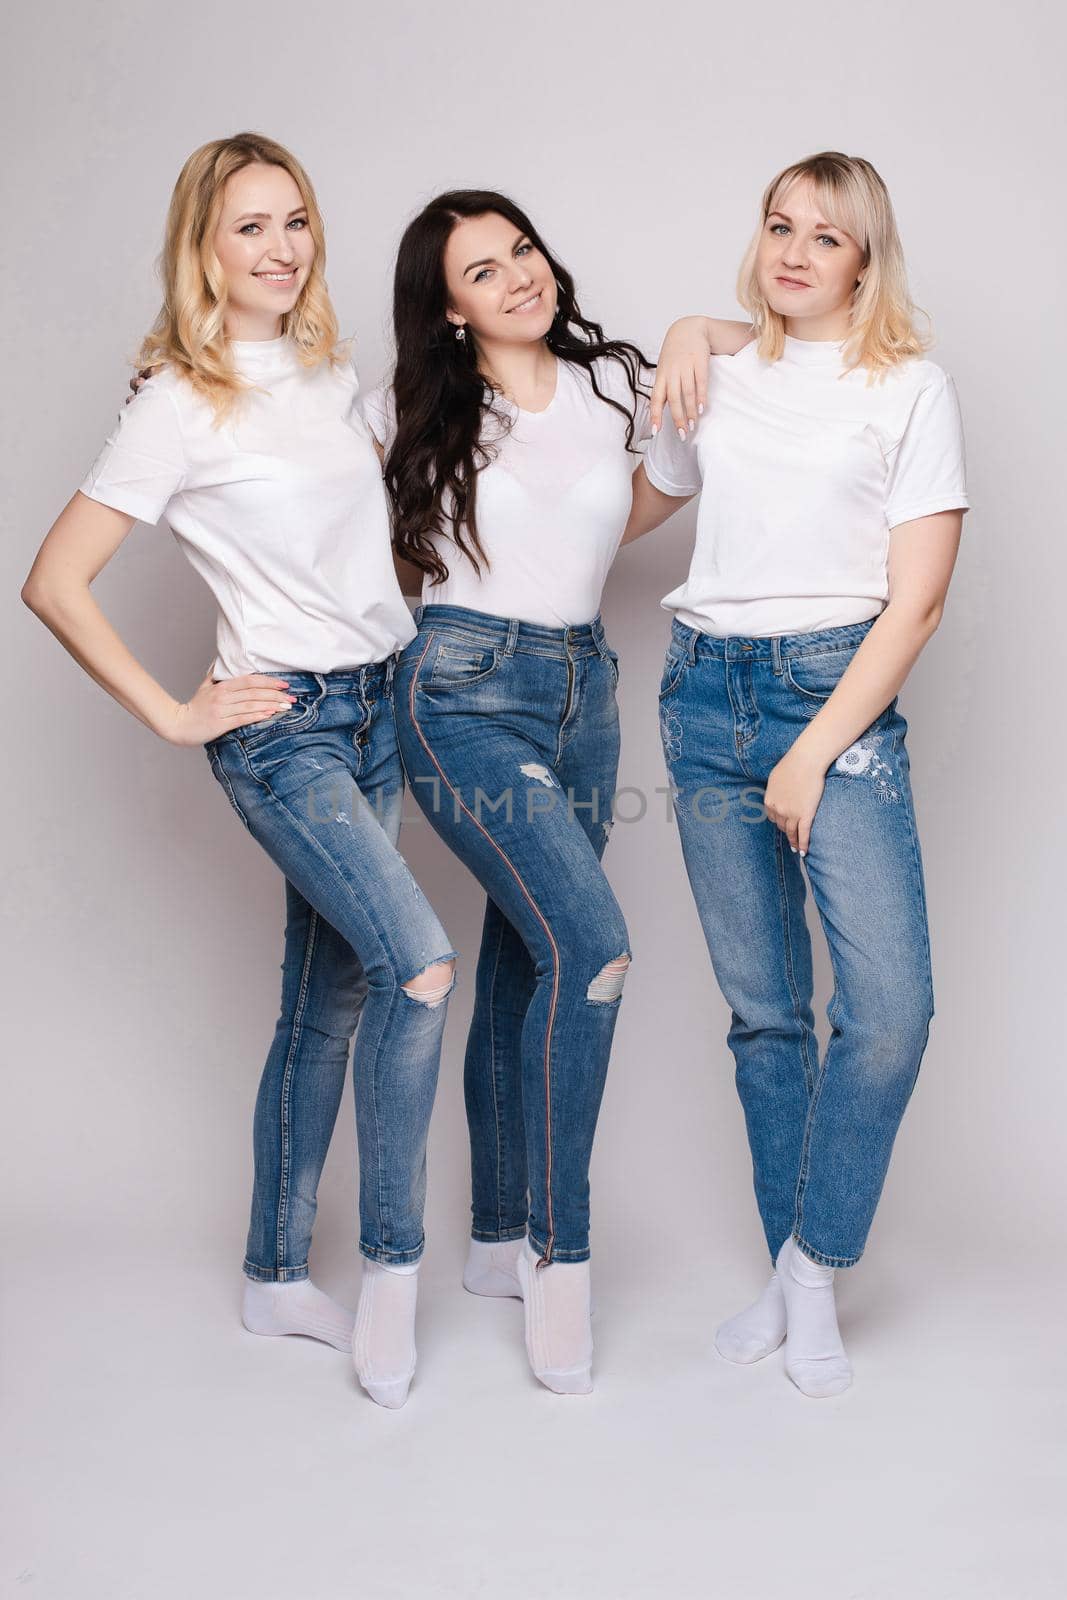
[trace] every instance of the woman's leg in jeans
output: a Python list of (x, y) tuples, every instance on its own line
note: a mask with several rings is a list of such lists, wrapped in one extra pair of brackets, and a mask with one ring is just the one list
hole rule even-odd
[[(361, 1252), (372, 1260), (404, 1262), (421, 1256), (426, 1134), (434, 1094), (445, 1008), (419, 1000), (420, 975), (443, 963), (447, 972), (455, 952), (383, 827), (375, 789), (376, 768), (396, 760), (390, 722), (357, 753), (347, 732), (354, 714), (339, 702), (326, 706), (312, 734), (283, 735), (246, 750), (235, 740), (214, 746), (214, 758), (249, 829), (284, 872), (293, 889), (318, 915), (310, 969), (293, 962), (291, 994), (318, 997), (331, 1023), (347, 1025), (363, 1002), (354, 1078), (361, 1163)], [(309, 1211), (300, 1205), (286, 1209), (281, 1260), (276, 1245), (266, 1259), (248, 1262), (274, 1281), (306, 1275)], [(321, 1169), (330, 1130), (320, 1113), (308, 1125), (318, 1129), (320, 1149), (304, 1170)], [(337, 973), (344, 1000), (324, 1000)], [(329, 1096), (338, 1085), (335, 1053)], [(299, 915), (294, 926), (294, 958), (298, 953)], [(295, 1039), (297, 1056), (309, 1038)], [(316, 1087), (298, 1071), (297, 1081)], [(279, 1193), (287, 1175), (279, 1170)]]
[(813, 1090), (806, 1125), (797, 1196), (796, 1243), (810, 1259), (829, 1267), (852, 1265), (862, 1254), (885, 1180), (894, 1141), (917, 1077), (934, 1009), (924, 881), (910, 785), (904, 718), (895, 711), (883, 718), (829, 769), (806, 860), (813, 895), (828, 943), (835, 989), (828, 1011), (832, 1034)]
[(661, 723), (679, 833), (688, 876), (718, 985), (732, 1013), (728, 1038), (751, 1151), (756, 1198), (772, 1263), (794, 1225), (796, 1192), (809, 1099), (818, 1069), (818, 1052), (811, 1006), (813, 985), (811, 945), (804, 914), (805, 891), (801, 869), (780, 832), (766, 817), (762, 802), (763, 782), (743, 767), (737, 755), (733, 710), (722, 659), (698, 659), (661, 703)]
[[(521, 1087), (521, 1044), (523, 1027), (536, 983), (534, 964), (522, 939), (491, 899), (487, 903), (478, 966), (475, 1003), (465, 1059), (465, 1096), (471, 1144), (473, 1239), (486, 1245), (519, 1241), (526, 1233), (528, 1210), (528, 1181)], [(609, 836), (617, 765), (617, 743), (597, 750), (594, 771), (573, 740), (565, 748), (557, 769), (564, 791), (572, 797), (574, 814), (601, 860)], [(484, 1294), (518, 1293), (507, 1251), (472, 1253), (465, 1276), (466, 1286)]]
[[(443, 703), (415, 693), (415, 666), (398, 672), (397, 685), (407, 682), (406, 698), (397, 713), (403, 758), (415, 792), (436, 830), (474, 873), (522, 939), (533, 963), (535, 984), (521, 1032), (522, 1081), (531, 1199), (529, 1236), (544, 1260), (579, 1261), (588, 1259), (588, 1166), (628, 955), (626, 925), (591, 844), (551, 768), (557, 749), (516, 736), (502, 717), (493, 720), (478, 712), (477, 687), (452, 691)], [(546, 684), (562, 664), (528, 657), (501, 667), (493, 679), (493, 704), (537, 705), (554, 699)], [(489, 801), (476, 805), (475, 788)], [(547, 676), (540, 696), (539, 673)]]
[(525, 1236), (528, 1216), (528, 1176), (522, 1094), (522, 1033), (536, 983), (535, 967), (522, 938), (491, 898), (487, 900), (477, 972), (475, 1001), (465, 1058), (464, 1087), (471, 1151), (472, 1195), (472, 1239), (487, 1244), (521, 1239)]
[(244, 1271), (254, 1281), (293, 1282), (308, 1275), (307, 1259), (317, 1207), (317, 1190), (343, 1091), (351, 1041), (367, 991), (366, 979), (351, 947), (290, 882), (286, 880), (286, 922), (281, 1011), (259, 1085), (253, 1124), (254, 1177), (252, 1207)]

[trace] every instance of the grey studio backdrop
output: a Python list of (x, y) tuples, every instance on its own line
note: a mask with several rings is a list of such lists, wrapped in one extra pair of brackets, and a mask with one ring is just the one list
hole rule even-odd
[[(45, 0), (5, 24), (4, 444), (5, 748), (5, 1402), (12, 1431), (0, 1593), (62, 1597), (423, 1595), (728, 1596), (1031, 1596), (1052, 1595), (1050, 1426), (1063, 1402), (1052, 1357), (1062, 1183), (1060, 602), (1064, 577), (1055, 417), (1061, 390), (1060, 24), (1046, 6), (730, 7), (391, 5), (60, 5)], [(97, 689), (17, 600), (34, 550), (109, 431), (158, 297), (154, 269), (169, 190), (186, 155), (203, 140), (248, 127), (290, 144), (311, 171), (327, 221), (330, 289), (368, 387), (387, 367), (392, 257), (405, 219), (438, 189), (477, 184), (513, 193), (575, 274), (586, 311), (653, 354), (671, 318), (697, 308), (735, 315), (734, 277), (764, 183), (786, 162), (825, 147), (873, 159), (893, 193), (916, 300), (930, 311), (965, 413), (972, 504), (944, 621), (902, 693), (930, 903), (937, 1016), (867, 1255), (840, 1292), (858, 1383), (842, 1403), (802, 1402), (778, 1370), (729, 1370), (710, 1355), (711, 1328), (759, 1287), (765, 1267), (726, 1027), (665, 802), (655, 700), (669, 617), (657, 603), (687, 569), (694, 508), (619, 556), (602, 607), (621, 665), (624, 797), (605, 866), (630, 924), (633, 953), (593, 1165), (598, 1396), (555, 1404), (525, 1372), (518, 1307), (464, 1297), (458, 1283), (468, 1222), (468, 1161), (460, 1082), (483, 895), (408, 804), (402, 848), (461, 953), (433, 1127), (418, 1379), (404, 1414), (380, 1414), (358, 1394), (344, 1357), (302, 1340), (254, 1341), (237, 1323), (255, 1085), (277, 1012), (283, 913), (281, 876), (236, 821), (199, 751), (164, 746)], [(137, 528), (95, 586), (103, 607), (137, 655), (179, 697), (191, 692), (212, 657), (213, 606), (165, 529)], [(313, 1277), (351, 1305), (357, 1293), (355, 1136), (347, 1092), (320, 1194)], [(831, 985), (818, 932), (820, 1032)], [(799, 1537), (819, 1559), (788, 1579)]]

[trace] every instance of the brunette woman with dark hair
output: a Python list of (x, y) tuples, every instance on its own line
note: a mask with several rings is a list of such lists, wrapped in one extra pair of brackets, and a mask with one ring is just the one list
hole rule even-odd
[(472, 1292), (523, 1296), (528, 1357), (538, 1379), (558, 1393), (591, 1391), (588, 1166), (629, 953), (626, 923), (600, 865), (610, 826), (618, 756), (617, 657), (607, 644), (598, 610), (602, 587), (631, 512), (635, 441), (649, 432), (641, 352), (581, 315), (572, 278), (514, 203), (493, 191), (460, 191), (439, 196), (413, 220), (401, 241), (395, 279), (396, 370), (393, 384), (367, 397), (363, 413), (382, 448), (397, 551), (422, 589), (417, 636), (401, 655), (396, 672), (396, 713), (401, 751), (415, 794), (434, 828), (484, 885), (488, 898), (464, 1073), (472, 1152), (473, 1236), (463, 1282)]

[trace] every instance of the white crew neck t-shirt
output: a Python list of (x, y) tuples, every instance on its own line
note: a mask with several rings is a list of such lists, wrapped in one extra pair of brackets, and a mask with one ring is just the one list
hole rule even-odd
[[(556, 393), (546, 410), (531, 414), (497, 396), (481, 436), (495, 458), (478, 472), (476, 527), (489, 563), (480, 572), (445, 531), (432, 538), (450, 573), (446, 581), (435, 586), (427, 575), (422, 587), (422, 604), (450, 604), (555, 628), (585, 624), (597, 616), (605, 579), (621, 540), (632, 504), (632, 476), (640, 458), (626, 449), (626, 418), (596, 395), (586, 369), (558, 359)], [(391, 387), (384, 384), (364, 396), (363, 417), (387, 452), (395, 436), (395, 411)], [(631, 409), (634, 401), (621, 363), (600, 357), (594, 364), (601, 391)], [(649, 435), (649, 401), (639, 398), (633, 444)], [(509, 433), (496, 418), (513, 418)]]
[(762, 361), (754, 340), (730, 357), (710, 357), (707, 408), (688, 440), (682, 441), (668, 418), (645, 455), (645, 471), (653, 485), (670, 495), (687, 496), (702, 490), (692, 562), (687, 580), (660, 602), (686, 625), (719, 636), (755, 636), (813, 631), (877, 617), (888, 599), (887, 560), (891, 528), (945, 510), (967, 507), (962, 423), (952, 379), (928, 359), (909, 358), (869, 388), (865, 368), (844, 373), (840, 343), (786, 338), (784, 355), (776, 362)]
[(350, 362), (303, 367), (294, 342), (286, 336), (268, 341), (231, 343), (236, 371), (259, 387), (241, 396), (224, 424), (216, 429), (211, 405), (170, 367), (151, 377), (125, 409), (80, 487), (86, 496), (152, 525), (165, 518), (188, 559), (208, 584), (218, 604), (216, 680), (256, 672), (311, 671), (325, 673), (382, 661), (409, 642), (416, 632), (392, 564), (388, 508), (377, 454), (357, 408), (358, 378)]

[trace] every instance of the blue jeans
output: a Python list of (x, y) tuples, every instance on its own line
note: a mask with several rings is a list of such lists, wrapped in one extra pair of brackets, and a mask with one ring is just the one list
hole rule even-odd
[(600, 864), (610, 827), (618, 758), (617, 657), (607, 646), (600, 621), (558, 630), (446, 604), (417, 609), (418, 634), (399, 657), (396, 673), (396, 720), (401, 753), (414, 792), (431, 825), (480, 881), (489, 895), (477, 973), (475, 1006), (465, 1063), (465, 1094), (471, 1139), (473, 1236), (486, 1242), (528, 1235), (544, 1261), (589, 1258), (589, 1162), (629, 952), (625, 921)]
[(763, 813), (762, 796), (769, 773), (831, 694), (873, 622), (792, 635), (717, 639), (674, 620), (660, 691), (661, 731), (686, 866), (718, 983), (733, 1013), (729, 1036), (752, 1155), (756, 1196), (772, 1259), (790, 1233), (809, 1257), (829, 1266), (851, 1266), (861, 1255), (884, 1181), (896, 1132), (917, 1076), (934, 1008), (923, 875), (904, 743), (907, 726), (894, 701), (829, 769), (806, 856), (808, 877), (829, 948), (834, 980), (828, 1048), (821, 1063), (813, 1027), (811, 946), (804, 915), (805, 877), (785, 835)]
[(318, 1184), (342, 1094), (351, 1038), (359, 1022), (353, 1077), (360, 1169), (360, 1252), (373, 1261), (415, 1262), (422, 1254), (427, 1131), (435, 1093), (446, 1004), (419, 1002), (402, 987), (427, 967), (457, 954), (396, 848), (404, 786), (390, 702), (394, 659), (348, 671), (285, 675), (296, 704), (273, 720), (241, 726), (205, 746), (211, 766), (241, 820), (285, 875), (287, 908), (281, 1010), (258, 1092), (254, 1121), (254, 1188), (244, 1273), (259, 1282), (306, 1279)]

